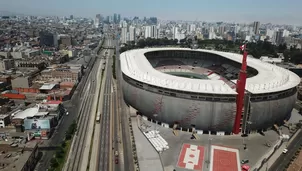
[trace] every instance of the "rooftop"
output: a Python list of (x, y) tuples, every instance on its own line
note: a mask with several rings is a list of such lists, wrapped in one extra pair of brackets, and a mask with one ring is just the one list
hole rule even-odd
[(38, 106), (30, 108), (29, 108), (19, 112), (14, 115), (13, 119), (24, 119), (29, 117), (33, 117), (37, 116), (38, 117), (45, 116), (50, 112), (44, 111), (40, 111)]
[[(153, 51), (176, 50), (205, 52), (219, 55), (230, 60), (241, 63), (242, 55), (238, 54), (208, 50), (198, 49), (194, 50), (186, 48), (148, 48), (144, 49), (132, 50), (122, 53), (120, 57), (121, 61), (121, 68), (124, 74), (132, 78), (151, 85), (168, 88), (170, 89), (201, 93), (224, 94), (237, 94), (236, 91), (227, 85), (221, 80), (208, 80), (192, 79), (165, 74), (154, 69), (144, 55), (145, 53)], [(279, 91), (283, 91), (297, 86), (300, 82), (300, 78), (292, 72), (283, 68), (252, 58), (247, 58), (247, 65), (257, 70), (258, 74), (247, 79), (246, 90), (254, 94), (270, 93)], [(238, 80), (230, 80), (235, 83)]]
[(57, 85), (55, 84), (44, 84), (41, 88), (40, 86), (40, 90), (51, 90)]

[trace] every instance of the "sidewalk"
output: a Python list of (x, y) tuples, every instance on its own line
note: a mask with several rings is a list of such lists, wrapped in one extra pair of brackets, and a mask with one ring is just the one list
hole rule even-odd
[(274, 163), (278, 158), (281, 154), (282, 156), (282, 152), (287, 146), (287, 145), (291, 143), (293, 139), (295, 139), (298, 134), (300, 133), (301, 129), (299, 129), (292, 137), (290, 140), (291, 141), (285, 142), (283, 143), (278, 150), (277, 149), (274, 153), (264, 165), (260, 170), (261, 171), (265, 171), (269, 169)]
[(139, 128), (139, 121), (137, 117), (132, 117), (131, 119), (132, 123), (134, 136), (135, 138), (135, 142), (137, 150), (137, 154), (139, 163), (140, 171), (163, 171), (163, 170), (159, 155), (154, 148), (143, 134)]

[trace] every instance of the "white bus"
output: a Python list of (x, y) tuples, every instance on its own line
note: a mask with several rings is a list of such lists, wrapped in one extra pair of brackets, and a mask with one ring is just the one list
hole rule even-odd
[(97, 113), (96, 122), (99, 123), (100, 123), (100, 118), (101, 112), (99, 112)]

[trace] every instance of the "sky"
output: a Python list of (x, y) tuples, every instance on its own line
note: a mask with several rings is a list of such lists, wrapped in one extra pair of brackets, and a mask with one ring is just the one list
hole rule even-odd
[(215, 21), (238, 22), (246, 22), (259, 21), (263, 23), (287, 24), (302, 25), (302, 12), (301, 8), (302, 4), (302, 0), (105, 0), (24, 0), (0, 0), (0, 12), (5, 11), (29, 15), (45, 15), (68, 16), (70, 15), (86, 17), (93, 17), (98, 13), (105, 15), (111, 15), (114, 13), (120, 13), (122, 16), (129, 17), (137, 16), (142, 17), (148, 17), (152, 16), (160, 18), (158, 19), (201, 21)]

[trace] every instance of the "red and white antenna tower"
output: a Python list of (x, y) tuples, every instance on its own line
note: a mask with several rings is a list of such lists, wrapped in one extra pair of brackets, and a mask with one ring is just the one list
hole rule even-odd
[(247, 66), (247, 56), (248, 54), (246, 50), (246, 44), (245, 44), (240, 47), (243, 52), (242, 64), (241, 68), (237, 82), (236, 87), (237, 96), (236, 101), (236, 115), (234, 124), (233, 129), (233, 133), (235, 134), (239, 134), (240, 132), (240, 125), (242, 114), (242, 110), (244, 106), (244, 100), (245, 90), (247, 75), (247, 70), (246, 72)]

